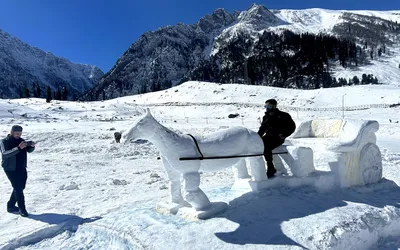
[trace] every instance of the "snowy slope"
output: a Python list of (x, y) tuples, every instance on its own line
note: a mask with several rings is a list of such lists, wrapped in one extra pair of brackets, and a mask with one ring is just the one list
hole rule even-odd
[(355, 10), (333, 10), (317, 8), (311, 8), (313, 9), (293, 10), (289, 9), (277, 10), (271, 10), (275, 15), (288, 23), (286, 26), (280, 26), (280, 28), (286, 28), (298, 33), (310, 32), (316, 34), (321, 32), (326, 33), (330, 33), (333, 27), (337, 24), (344, 21), (341, 17), (344, 13), (354, 13), (356, 14), (377, 17), (395, 22), (400, 22), (400, 10), (394, 11), (377, 11)]
[[(297, 33), (305, 33), (307, 32), (316, 34), (321, 33), (336, 35), (332, 31), (335, 25), (342, 23), (345, 21), (342, 17), (344, 13), (352, 13), (360, 15), (375, 17), (394, 22), (400, 23), (400, 10), (392, 11), (377, 11), (355, 10), (332, 10), (316, 8), (311, 9), (297, 10), (283, 9), (285, 10), (271, 10), (275, 15), (286, 22), (287, 24), (269, 28), (268, 30), (273, 30), (278, 31), (281, 29), (287, 29)], [(397, 40), (394, 45), (390, 50), (390, 56), (384, 55), (377, 60), (373, 60), (370, 65), (360, 67), (357, 71), (340, 67), (334, 69), (334, 75), (337, 79), (341, 77), (347, 79), (351, 78), (355, 75), (372, 74), (378, 78), (381, 83), (400, 85), (400, 45)]]
[(346, 106), (351, 106), (375, 104), (395, 104), (400, 103), (400, 86), (372, 85), (361, 85), (357, 86), (333, 88), (309, 90), (305, 91), (296, 89), (285, 89), (272, 87), (266, 88), (263, 86), (254, 86), (250, 87), (246, 85), (234, 84), (203, 83), (196, 81), (191, 81), (164, 91), (154, 92), (142, 95), (137, 95), (118, 98), (121, 102), (149, 105), (149, 104), (181, 102), (196, 105), (202, 104), (207, 105), (222, 103), (228, 104), (232, 103), (249, 104), (258, 107), (262, 107), (266, 99), (273, 98), (277, 98), (280, 106), (301, 107), (328, 107), (333, 108), (342, 106), (342, 98)]
[[(238, 21), (222, 31), (218, 38), (229, 40), (237, 34), (241, 32), (249, 32), (257, 40), (256, 34), (260, 34), (265, 31), (274, 31), (279, 33), (283, 30), (290, 30), (296, 33), (312, 33), (317, 34), (321, 33), (325, 34), (338, 35), (333, 32), (334, 26), (347, 21), (342, 17), (346, 13), (352, 13), (369, 17), (375, 17), (394, 22), (400, 23), (400, 10), (394, 11), (372, 11), (358, 10), (354, 11), (342, 10), (332, 10), (316, 8), (297, 10), (286, 9), (270, 11), (259, 5), (254, 5), (247, 10), (242, 12), (238, 17)], [(354, 77), (355, 75), (361, 78), (362, 74), (372, 74), (378, 78), (381, 83), (399, 85), (400, 83), (400, 45), (397, 39), (393, 39), (394, 45), (389, 48), (390, 55), (384, 55), (376, 60), (371, 61), (371, 65), (361, 66), (357, 70), (351, 69), (343, 69), (343, 67), (337, 67), (333, 68), (333, 76), (337, 78), (344, 78), (347, 80)], [(220, 47), (218, 44), (214, 44), (214, 48), (210, 54), (216, 54)], [(248, 21), (240, 16), (251, 16), (252, 23)], [(250, 14), (258, 11), (258, 15)]]
[[(364, 86), (304, 91), (240, 85), (224, 85), (194, 82), (189, 82), (168, 90), (141, 95), (125, 97), (102, 102), (53, 102), (49, 104), (40, 99), (0, 100), (0, 129), (5, 136), (12, 124), (20, 124), (25, 127), (23, 137), (38, 141), (36, 151), (29, 155), (28, 182), (25, 192), (28, 210), (32, 217), (26, 218), (4, 212), (10, 186), (4, 174), (0, 174), (0, 202), (3, 206), (0, 221), (0, 249), (303, 249), (392, 249), (400, 247), (400, 176), (397, 171), (400, 160), (400, 139), (399, 108), (371, 109), (344, 112), (347, 118), (379, 120), (378, 144), (382, 152), (384, 179), (379, 183), (365, 187), (354, 187), (350, 189), (321, 189), (302, 185), (300, 177), (285, 183), (273, 180), (270, 188), (255, 194), (231, 189), (233, 178), (231, 170), (202, 173), (201, 187), (213, 201), (224, 201), (229, 203), (228, 210), (212, 219), (204, 221), (193, 221), (158, 212), (156, 206), (158, 201), (168, 199), (168, 179), (157, 157), (159, 153), (152, 144), (145, 142), (122, 145), (113, 143), (113, 132), (127, 129), (140, 114), (140, 108), (149, 107), (157, 120), (174, 131), (201, 135), (232, 126), (244, 126), (256, 130), (259, 125), (257, 118), (263, 115), (263, 104), (266, 98), (276, 97), (282, 105), (313, 108), (324, 107), (340, 107), (343, 93), (346, 105), (389, 104), (400, 102), (400, 92), (396, 86)], [(321, 112), (302, 111), (291, 113), (297, 124), (303, 120), (318, 117), (341, 118), (342, 111)], [(239, 117), (231, 120), (227, 116), (231, 113), (240, 113)]]

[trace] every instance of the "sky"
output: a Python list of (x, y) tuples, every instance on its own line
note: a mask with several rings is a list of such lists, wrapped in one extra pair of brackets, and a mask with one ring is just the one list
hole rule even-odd
[(24, 42), (60, 57), (64, 57), (73, 62), (95, 65), (106, 73), (112, 68), (120, 56), (146, 31), (152, 31), (167, 25), (174, 25), (180, 22), (187, 24), (194, 24), (202, 17), (213, 12), (217, 8), (223, 8), (230, 12), (236, 10), (243, 11), (250, 7), (252, 3), (261, 4), (270, 9), (293, 9), (318, 8), (356, 10), (362, 9), (377, 10), (400, 10), (400, 0), (373, 1), (369, 0), (342, 0), (328, 1), (312, 0), (306, 1), (290, 0), (268, 1), (240, 0), (206, 0), (198, 1), (176, 0), (115, 0), (111, 1), (99, 0), (34, 0), (24, 0), (12, 1), (2, 0), (0, 4), (0, 29), (20, 39)]

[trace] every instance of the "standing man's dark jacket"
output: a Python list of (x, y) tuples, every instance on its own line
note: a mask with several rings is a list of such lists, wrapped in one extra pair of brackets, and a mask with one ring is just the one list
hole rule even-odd
[(20, 138), (16, 139), (10, 135), (0, 141), (0, 148), (2, 155), (2, 166), (5, 171), (15, 171), (20, 168), (27, 168), (27, 152), (31, 153), (36, 148), (29, 146), (21, 150), (18, 146), (24, 139)]
[(296, 127), (295, 123), (289, 114), (280, 110), (276, 108), (272, 114), (267, 112), (265, 112), (262, 123), (258, 131), (258, 134), (262, 137), (264, 134), (269, 137), (278, 137), (281, 135), (285, 138), (289, 136), (295, 131)]

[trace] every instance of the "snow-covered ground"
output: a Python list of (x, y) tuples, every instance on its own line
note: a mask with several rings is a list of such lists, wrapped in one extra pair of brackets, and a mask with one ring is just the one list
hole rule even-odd
[[(13, 124), (21, 124), (24, 128), (23, 138), (38, 141), (36, 151), (28, 156), (28, 183), (25, 191), (27, 207), (30, 217), (26, 218), (6, 212), (6, 205), (11, 189), (5, 174), (0, 174), (0, 210), (2, 215), (0, 221), (0, 249), (303, 249), (400, 249), (400, 175), (398, 169), (400, 162), (400, 107), (346, 111), (343, 115), (347, 118), (376, 120), (381, 124), (377, 136), (383, 159), (383, 179), (378, 183), (369, 186), (323, 190), (308, 186), (291, 187), (280, 185), (255, 193), (230, 189), (234, 181), (231, 169), (201, 174), (201, 187), (212, 201), (223, 201), (229, 203), (228, 210), (211, 219), (195, 221), (157, 211), (157, 202), (168, 199), (168, 179), (164, 171), (156, 148), (148, 142), (134, 143), (128, 145), (116, 144), (113, 140), (113, 133), (128, 128), (140, 114), (140, 108), (149, 107), (155, 118), (172, 130), (195, 135), (201, 135), (232, 126), (244, 126), (257, 131), (259, 124), (258, 118), (263, 116), (263, 104), (266, 99), (275, 98), (284, 106), (317, 108), (328, 107), (341, 107), (343, 99), (345, 106), (400, 103), (400, 88), (394, 85), (374, 86), (361, 86), (303, 91), (256, 86), (234, 85), (189, 82), (165, 91), (127, 97), (101, 102), (63, 102), (53, 101), (49, 104), (39, 99), (0, 100), (0, 129), (5, 136)], [(289, 111), (297, 124), (304, 120), (323, 117), (341, 118), (344, 113), (340, 111)], [(240, 117), (229, 119), (227, 115), (237, 113)]]

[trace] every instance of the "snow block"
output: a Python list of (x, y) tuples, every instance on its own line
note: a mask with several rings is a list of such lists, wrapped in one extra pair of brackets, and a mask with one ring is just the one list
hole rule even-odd
[(316, 170), (327, 171), (331, 171), (336, 177), (336, 184), (342, 187), (348, 187), (358, 185), (364, 185), (378, 182), (382, 177), (382, 162), (380, 150), (376, 143), (376, 137), (375, 133), (379, 128), (379, 122), (372, 120), (356, 120), (352, 119), (340, 120), (314, 120), (303, 122), (288, 141), (293, 146), (312, 148), (314, 155)]
[(287, 169), (290, 169), (293, 175), (297, 177), (304, 177), (315, 171), (314, 164), (313, 155), (313, 151), (310, 147), (295, 146), (291, 146), (283, 145), (272, 151), (275, 152), (288, 152), (285, 154), (278, 154), (273, 156), (274, 164), (277, 170), (287, 175)]
[(340, 185), (342, 187), (349, 187), (355, 185), (364, 185), (378, 182), (382, 177), (382, 158), (381, 153), (377, 145), (371, 143), (367, 143), (367, 144), (355, 151), (346, 153), (341, 153), (337, 155), (337, 162), (331, 164), (332, 168), (336, 166), (336, 171), (339, 177)]
[(267, 180), (259, 181), (255, 181), (251, 179), (244, 179), (236, 180), (231, 189), (243, 192), (257, 192), (264, 189), (282, 187), (293, 187), (312, 186), (323, 192), (330, 190), (336, 187), (336, 178), (334, 174), (330, 172), (315, 172), (303, 177), (299, 177), (284, 175), (278, 175), (273, 178)]
[(191, 207), (189, 203), (184, 204), (180, 204), (174, 203), (167, 201), (161, 201), (157, 203), (156, 210), (161, 213), (174, 214), (174, 215), (178, 213), (179, 209), (186, 207), (190, 208)]
[(227, 210), (228, 204), (224, 202), (212, 202), (206, 209), (196, 211), (195, 208), (183, 205), (169, 203), (167, 202), (159, 202), (157, 205), (157, 210), (161, 213), (171, 214), (176, 215), (187, 220), (193, 221), (200, 220), (204, 220), (212, 218), (216, 215)]

